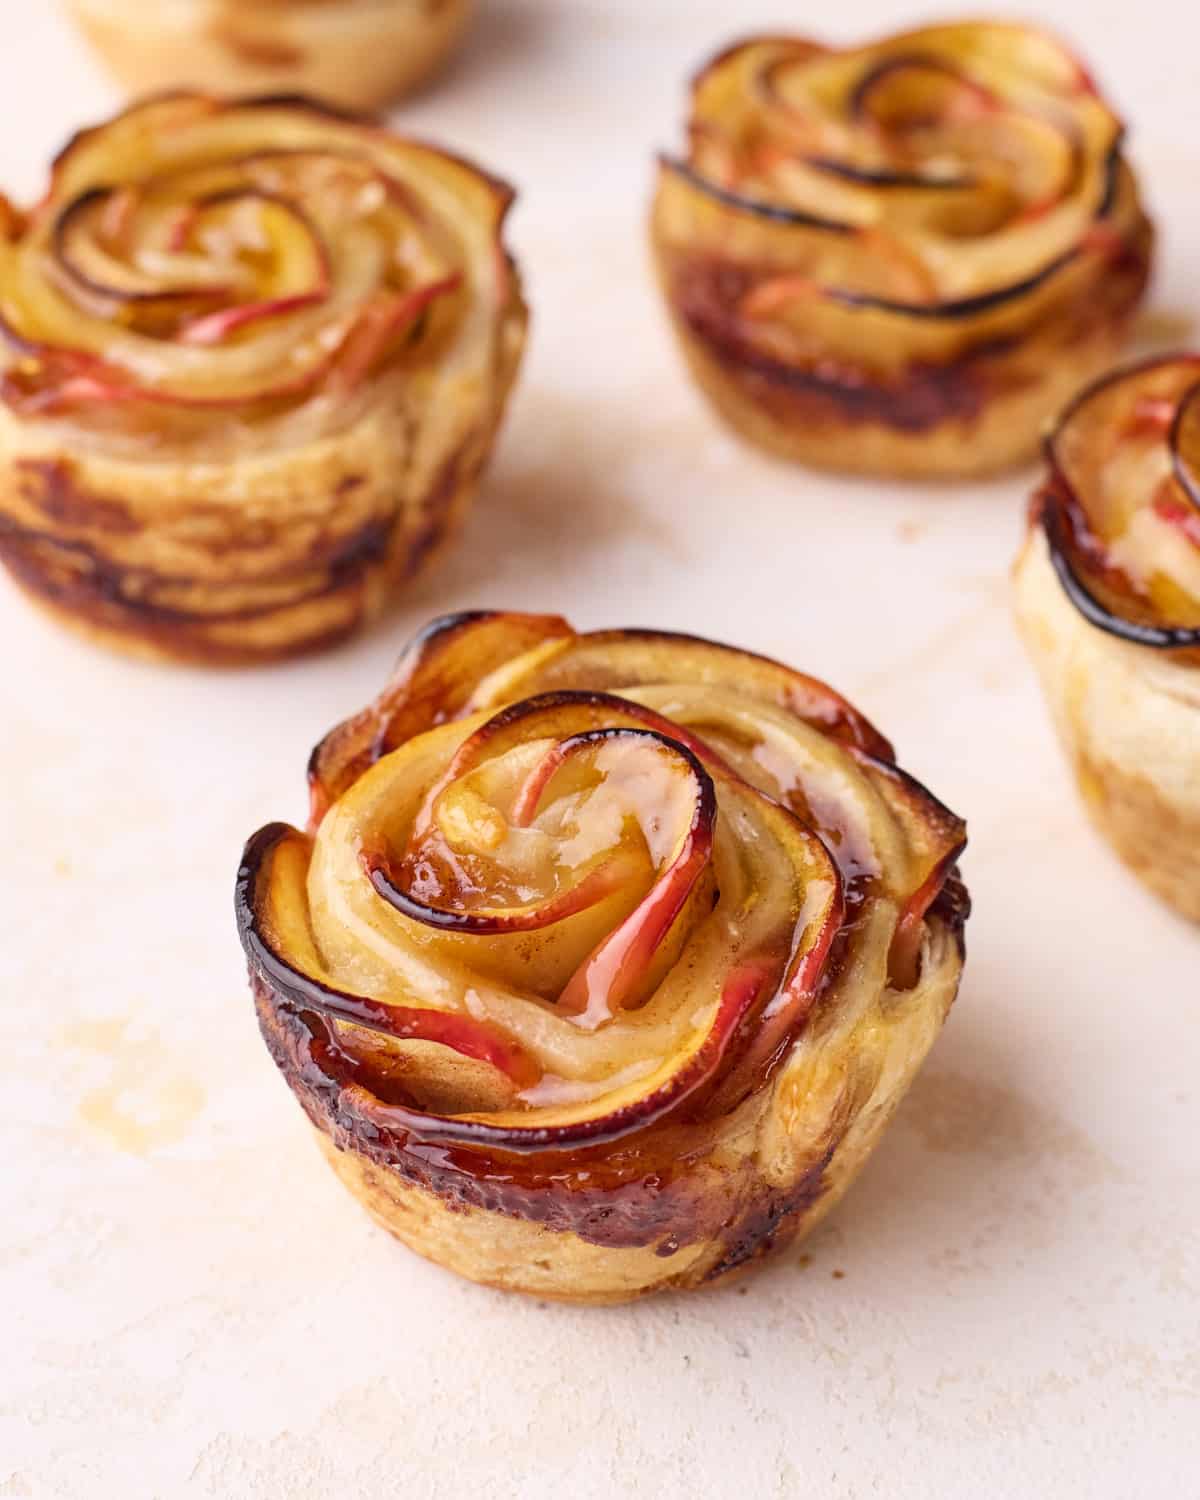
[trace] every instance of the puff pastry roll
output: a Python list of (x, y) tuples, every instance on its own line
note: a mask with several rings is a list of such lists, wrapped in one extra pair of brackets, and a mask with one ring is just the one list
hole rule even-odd
[(213, 661), (256, 659), (307, 649), (344, 635), (379, 607), (456, 525), (475, 488), (520, 359), (526, 316), (517, 278), (501, 239), (510, 190), (462, 160), (301, 101), (219, 101), (183, 94), (141, 105), (76, 137), (55, 162), (47, 195), (28, 213), (0, 217), (0, 557), (36, 601), (113, 645)]
[(1112, 374), (1091, 387), (1068, 408), (1047, 441), (1048, 476), (1034, 497), (1029, 533), (1015, 570), (1016, 608), (1022, 631), (1090, 815), (1120, 855), (1151, 888), (1190, 919), (1200, 922), (1200, 355), (1156, 359)]
[(843, 51), (796, 37), (758, 37), (732, 46), (705, 66), (693, 82), (686, 154), (661, 160), (651, 228), (661, 285), (688, 364), (703, 390), (735, 429), (767, 449), (808, 465), (913, 477), (967, 475), (999, 470), (1032, 456), (1042, 424), (1071, 394), (1110, 363), (1146, 285), (1153, 237), (1123, 150), (1123, 128), (1079, 62), (1047, 35), (1027, 27), (987, 23), (938, 25)]
[(472, 11), (472, 0), (156, 0), (68, 0), (68, 9), (83, 33), (119, 81), (133, 94), (185, 87), (228, 93), (303, 92), (352, 109), (375, 109), (415, 87), (437, 68), (462, 35)]
[(967, 901), (955, 869), (965, 825), (896, 766), (889, 744), (830, 687), (763, 658), (695, 638), (624, 630), (578, 634), (560, 617), (475, 613), (438, 620), (412, 645), (379, 700), (325, 738), (311, 760), (312, 819), (307, 831), (273, 823), (250, 839), (238, 879), (238, 916), (263, 1037), (341, 1179), (410, 1248), (470, 1278), (542, 1296), (602, 1302), (711, 1281), (809, 1230), (838, 1199), (866, 1159), (940, 1029), (960, 982)]

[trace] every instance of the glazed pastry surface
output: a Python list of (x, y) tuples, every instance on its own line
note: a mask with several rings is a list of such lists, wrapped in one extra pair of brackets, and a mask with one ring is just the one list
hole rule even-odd
[(1173, 356), (1122, 370), (1091, 387), (1068, 409), (1047, 442), (1048, 477), (1033, 499), (1030, 533), (1015, 572), (1018, 617), (1088, 809), (1124, 860), (1161, 896), (1193, 920), (1200, 920), (1200, 356)]
[(459, 40), (471, 16), (471, 0), (160, 0), (149, 6), (142, 0), (68, 0), (68, 8), (81, 30), (121, 83), (133, 94), (185, 87), (228, 94), (302, 92), (351, 109), (377, 109), (426, 80)]
[(686, 153), (662, 159), (651, 230), (662, 284), (690, 368), (719, 410), (743, 434), (781, 455), (820, 466), (919, 476), (1000, 470), (1032, 455), (1043, 421), (1110, 362), (1147, 280), (1152, 237), (1123, 148), (1123, 129), (1080, 63), (1050, 37), (1030, 28), (989, 22), (929, 27), (845, 51), (796, 37), (760, 36), (730, 47), (705, 66), (693, 81)]
[(939, 1030), (959, 983), (966, 899), (955, 870), (964, 824), (896, 767), (889, 744), (833, 690), (769, 660), (693, 638), (632, 630), (579, 635), (559, 617), (477, 614), (438, 620), (409, 650), (378, 702), (324, 739), (311, 760), (312, 819), (307, 832), (274, 823), (250, 840), (239, 879), (239, 916), (263, 1037), (346, 1182), (408, 1245), (471, 1278), (542, 1295), (605, 1301), (711, 1280), (810, 1228), (854, 1178)]
[(75, 138), (55, 162), (47, 195), (27, 215), (10, 208), (0, 222), (0, 555), (33, 598), (105, 640), (137, 650), (222, 661), (279, 655), (319, 645), (351, 631), (452, 532), (477, 483), (519, 361), (526, 317), (518, 283), (501, 238), (510, 190), (462, 160), (300, 100), (227, 102), (180, 94), (139, 106)]

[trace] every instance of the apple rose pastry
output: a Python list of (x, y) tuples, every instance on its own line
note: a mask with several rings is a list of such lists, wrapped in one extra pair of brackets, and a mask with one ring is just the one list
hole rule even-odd
[(1047, 441), (1048, 477), (1033, 499), (1030, 531), (1014, 572), (1017, 616), (1090, 814), (1121, 856), (1153, 890), (1187, 916), (1200, 922), (1200, 355), (1166, 357), (1116, 372), (1091, 387), (1068, 408)]
[(787, 458), (824, 467), (921, 477), (978, 474), (1031, 457), (1044, 419), (1111, 361), (1146, 285), (1153, 236), (1122, 148), (1122, 128), (1077, 60), (1042, 32), (1014, 25), (964, 23), (931, 27), (859, 48), (838, 51), (801, 38), (763, 37), (736, 44), (708, 63), (693, 83), (686, 159), (662, 158), (651, 231), (662, 287), (690, 368), (719, 411), (744, 436)]
[(68, 0), (69, 10), (79, 27), (121, 83), (133, 94), (185, 86), (227, 93), (302, 91), (350, 108), (375, 109), (424, 81), (461, 37), (472, 10), (471, 0), (157, 0)]
[(311, 763), (310, 831), (273, 823), (249, 840), (238, 882), (238, 917), (263, 1036), (340, 1177), (382, 1223), (415, 1250), (472, 1279), (543, 1296), (602, 1302), (709, 1281), (810, 1229), (837, 1200), (863, 1164), (941, 1027), (960, 981), (967, 900), (955, 873), (965, 825), (895, 765), (889, 744), (832, 689), (761, 657), (693, 638), (640, 631), (575, 632), (559, 617), (480, 613), (437, 620), (408, 651), (382, 697), (319, 744)]
[(55, 162), (48, 194), (29, 214), (0, 213), (0, 556), (34, 599), (105, 640), (146, 651), (217, 661), (263, 658), (325, 643), (350, 631), (417, 567), (457, 522), (475, 489), (519, 361), (527, 314), (500, 235), (511, 192), (465, 162), (299, 100), (226, 102), (177, 95), (141, 105), (76, 138)]

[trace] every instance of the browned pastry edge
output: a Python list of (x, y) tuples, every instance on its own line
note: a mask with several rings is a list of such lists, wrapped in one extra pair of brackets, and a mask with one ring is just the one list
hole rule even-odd
[(910, 477), (954, 477), (1001, 472), (1033, 457), (1045, 419), (1116, 358), (1149, 280), (1153, 232), (1145, 219), (1137, 238), (1089, 290), (1094, 293), (1036, 331), (1050, 345), (1034, 368), (1022, 359), (1023, 339), (984, 339), (946, 364), (911, 364), (900, 379), (883, 381), (869, 368), (829, 360), (803, 370), (763, 356), (747, 344), (731, 311), (746, 273), (739, 267), (672, 254), (656, 244), (659, 278), (684, 355), (697, 382), (725, 420), (739, 433), (779, 456), (817, 467)]
[[(27, 595), (52, 616), (85, 635), (136, 655), (218, 665), (237, 665), (285, 658), (330, 646), (352, 634), (382, 607), (392, 587), (422, 570), (454, 535), (467, 511), (487, 454), (487, 445), (472, 437), (447, 461), (420, 505), (399, 509), (393, 520), (371, 519), (354, 534), (314, 547), (303, 571), (254, 580), (263, 587), (283, 586), (291, 595), (287, 603), (221, 610), (219, 584), (211, 588), (217, 608), (190, 610), (162, 605), (146, 595), (155, 587), (180, 582), (143, 567), (125, 568), (83, 540), (57, 534), (55, 526), (127, 533), (138, 528), (118, 498), (89, 491), (70, 459), (17, 460), (12, 479), (24, 498), (44, 513), (49, 524), (44, 531), (22, 526), (0, 512), (0, 560)], [(340, 480), (331, 499), (332, 506), (364, 481), (353, 473)]]
[[(642, 1175), (606, 1185), (602, 1158), (586, 1152), (551, 1158), (477, 1157), (469, 1150), (422, 1142), (389, 1130), (362, 1112), (357, 1099), (324, 1071), (317, 1053), (326, 1023), (287, 1004), (251, 965), (251, 981), (261, 1033), (276, 1064), (313, 1126), (324, 1153), (338, 1175), (381, 1225), (415, 1251), (471, 1279), (552, 1299), (607, 1303), (664, 1290), (693, 1288), (745, 1269), (811, 1231), (838, 1202), (872, 1152), (904, 1090), (872, 1110), (864, 1133), (858, 1116), (865, 1101), (848, 1096), (837, 1111), (824, 1145), (801, 1176), (777, 1187), (759, 1179), (750, 1194), (724, 1192), (721, 1167), (704, 1153), (647, 1157)], [(931, 998), (911, 1002), (936, 1006), (938, 1027), (955, 999), (964, 956), (963, 928), (970, 906), (966, 891), (955, 873), (927, 917), (929, 969), (917, 983)], [(635, 1135), (626, 1149), (636, 1157), (641, 1150)]]

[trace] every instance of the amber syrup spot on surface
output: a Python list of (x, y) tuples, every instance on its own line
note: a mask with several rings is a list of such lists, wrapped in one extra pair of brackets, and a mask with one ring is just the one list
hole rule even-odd
[(141, 1156), (182, 1139), (204, 1104), (205, 1094), (199, 1082), (176, 1067), (172, 1055), (157, 1033), (138, 1026), (127, 1018), (81, 1019), (60, 1029), (55, 1040), (76, 1056), (72, 1076), (76, 1076), (81, 1090), (77, 1110), (80, 1121), (126, 1154)]

